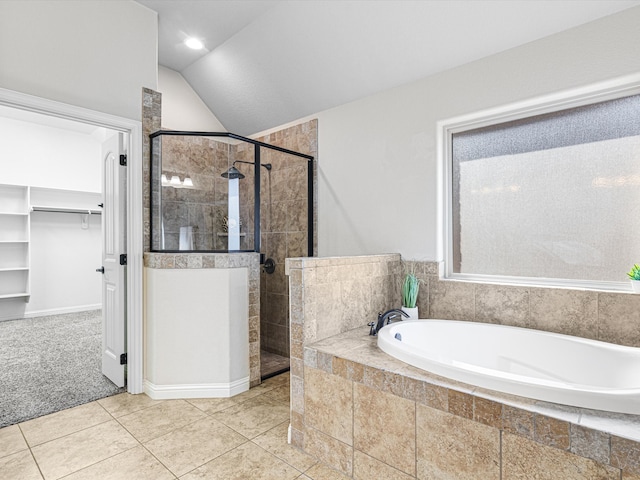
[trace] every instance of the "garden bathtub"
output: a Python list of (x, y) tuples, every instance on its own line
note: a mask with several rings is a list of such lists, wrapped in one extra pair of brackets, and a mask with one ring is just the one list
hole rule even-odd
[(640, 348), (626, 347), (593, 340), (522, 328), (472, 322), (445, 320), (415, 320), (398, 322), (386, 326), (378, 332), (378, 346), (386, 353), (409, 364), (432, 373), (479, 387), (554, 403), (621, 413), (640, 414)]

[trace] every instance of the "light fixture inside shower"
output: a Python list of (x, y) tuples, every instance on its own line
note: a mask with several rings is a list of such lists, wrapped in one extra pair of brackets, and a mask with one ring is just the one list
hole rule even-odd
[[(246, 176), (240, 172), (235, 166), (236, 163), (240, 163), (252, 165), (256, 164), (253, 162), (244, 161), (240, 160), (236, 160), (229, 169), (221, 174), (222, 178), (233, 179), (242, 179)], [(259, 164), (265, 168), (269, 171), (272, 169), (272, 164), (269, 163), (265, 164)]]
[(185, 177), (183, 182), (178, 175), (172, 175), (169, 180), (166, 174), (161, 174), (161, 182), (162, 186), (169, 186), (175, 188), (195, 188), (192, 179), (189, 177)]

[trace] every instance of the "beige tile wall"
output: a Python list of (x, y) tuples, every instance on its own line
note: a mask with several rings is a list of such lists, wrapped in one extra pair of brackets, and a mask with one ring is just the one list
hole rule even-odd
[[(177, 174), (182, 181), (186, 176), (191, 178), (195, 188), (162, 188), (162, 213), (157, 209), (155, 213), (163, 218), (164, 250), (178, 250), (180, 226), (192, 226), (195, 250), (227, 250), (227, 240), (224, 219), (228, 212), (228, 180), (221, 175), (231, 166), (238, 146), (228, 144), (225, 140), (214, 137), (166, 135), (155, 139), (162, 153), (162, 172), (166, 174), (168, 179)], [(252, 179), (240, 181), (240, 197), (243, 202), (240, 206), (241, 233), (240, 250), (253, 250), (253, 198)], [(154, 158), (154, 173), (159, 167), (159, 158)], [(250, 202), (245, 201), (245, 190), (251, 193)], [(160, 242), (154, 238), (155, 249), (159, 248)], [(157, 148), (154, 144), (154, 156)]]
[(142, 97), (142, 125), (143, 155), (142, 159), (143, 173), (143, 217), (144, 221), (143, 232), (143, 251), (146, 252), (150, 251), (151, 240), (150, 221), (151, 216), (150, 207), (151, 203), (150, 194), (150, 188), (151, 184), (150, 171), (151, 160), (150, 155), (150, 134), (161, 129), (161, 93), (155, 91), (147, 88), (143, 88)]
[[(304, 413), (292, 417), (292, 424), (298, 431), (297, 446), (326, 464), (353, 478), (369, 478), (485, 480), (516, 479), (574, 480), (597, 479), (635, 479), (640, 473), (640, 442), (515, 407), (456, 390), (435, 385), (390, 371), (381, 370), (308, 347), (308, 361), (304, 368)], [(385, 477), (371, 476), (371, 470), (385, 473)], [(322, 356), (326, 358), (321, 366), (316, 360)]]
[(438, 263), (410, 261), (403, 262), (403, 272), (414, 269), (422, 282), (418, 298), (418, 304), (421, 318), (456, 319), (531, 328), (636, 347), (640, 347), (640, 295), (621, 293), (610, 293), (572, 289), (525, 287), (440, 280), (438, 276)]
[[(292, 258), (286, 260), (286, 273), (289, 277), (290, 293), (289, 301), (291, 336), (290, 350), (291, 370), (293, 443), (301, 447), (303, 438), (302, 419), (305, 413), (306, 401), (304, 394), (304, 346), (365, 324), (376, 319), (376, 313), (398, 305), (394, 301), (397, 293), (394, 284), (400, 270), (400, 254), (330, 258)], [(321, 365), (328, 360), (321, 356), (312, 360)]]
[[(289, 284), (285, 272), (285, 258), (308, 256), (308, 224), (307, 159), (272, 150), (261, 148), (261, 163), (271, 163), (272, 169), (268, 172), (263, 170), (261, 181), (261, 251), (276, 262), (276, 268), (274, 274), (267, 274), (263, 271), (261, 275), (261, 346), (264, 350), (288, 357), (290, 352), (289, 299)], [(317, 164), (317, 120), (312, 120), (255, 139), (262, 142), (313, 156), (315, 173)]]

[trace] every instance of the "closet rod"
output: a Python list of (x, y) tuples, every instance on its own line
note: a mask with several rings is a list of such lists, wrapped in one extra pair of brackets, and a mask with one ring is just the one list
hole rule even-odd
[(97, 215), (101, 215), (103, 211), (97, 210), (91, 210), (89, 209), (85, 210), (68, 208), (48, 207), (41, 207), (33, 206), (32, 211), (52, 212), (57, 213), (69, 213), (80, 214)]

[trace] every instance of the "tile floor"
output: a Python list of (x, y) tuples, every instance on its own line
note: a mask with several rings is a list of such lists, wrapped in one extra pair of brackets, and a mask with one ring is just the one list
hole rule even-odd
[(203, 399), (155, 401), (144, 395), (121, 394), (25, 422), (0, 429), (0, 478), (10, 480), (53, 479), (78, 480), (162, 480), (166, 479), (265, 480), (309, 479), (314, 480), (342, 480), (348, 478), (318, 463), (312, 458), (287, 444), (287, 429), (289, 422), (289, 377), (288, 373), (269, 379), (245, 393), (229, 399)]

